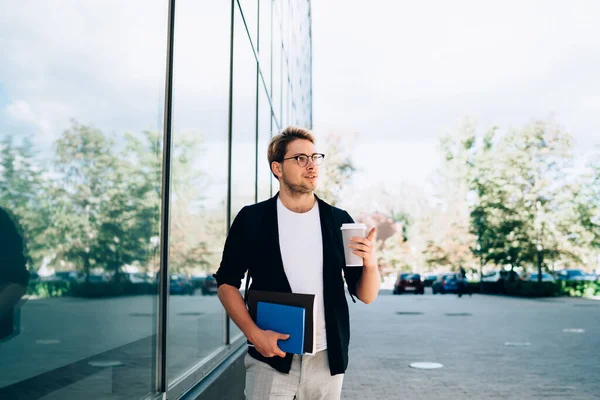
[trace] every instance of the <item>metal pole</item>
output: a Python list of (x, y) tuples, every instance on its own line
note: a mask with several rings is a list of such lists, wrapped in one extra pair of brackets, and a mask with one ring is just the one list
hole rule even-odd
[[(228, 232), (231, 225), (232, 185), (232, 148), (233, 134), (232, 130), (233, 110), (233, 73), (234, 51), (234, 28), (235, 6), (236, 0), (232, 0), (231, 3), (230, 40), (230, 62), (229, 85), (229, 98), (228, 143), (228, 172), (227, 195), (227, 214), (226, 219)], [(230, 345), (230, 327), (228, 314), (225, 311), (223, 323), (224, 337), (224, 345)]]
[(255, 203), (258, 203), (258, 153), (259, 131), (259, 74), (260, 42), (260, 0), (258, 0), (257, 3), (257, 55), (259, 56), (256, 60), (256, 85), (255, 108)]
[(175, 25), (175, 0), (169, 0), (166, 73), (165, 90), (164, 124), (163, 141), (163, 163), (162, 186), (161, 212), (160, 256), (158, 326), (156, 372), (157, 392), (166, 393), (168, 385), (167, 378), (167, 332), (169, 273), (168, 275), (169, 233), (170, 191), (172, 136), (172, 106), (174, 38)]

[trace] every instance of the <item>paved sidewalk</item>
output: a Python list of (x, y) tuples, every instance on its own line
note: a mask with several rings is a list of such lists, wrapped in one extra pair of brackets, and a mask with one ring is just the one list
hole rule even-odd
[[(342, 400), (418, 399), (600, 399), (600, 302), (578, 299), (522, 299), (499, 296), (474, 295), (461, 298), (451, 295), (405, 295), (395, 296), (383, 291), (375, 304), (350, 303), (351, 315), (351, 332), (350, 365), (345, 377)], [(419, 370), (408, 367), (411, 362), (428, 361), (442, 363), (445, 368), (434, 370)], [(505, 342), (530, 343), (521, 347), (506, 347)], [(584, 329), (584, 331), (566, 332), (562, 329)]]

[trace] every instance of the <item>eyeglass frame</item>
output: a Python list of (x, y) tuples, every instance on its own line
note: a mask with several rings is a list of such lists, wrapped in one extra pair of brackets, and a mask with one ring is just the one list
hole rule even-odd
[[(313, 153), (312, 155), (308, 155), (303, 153), (292, 157), (284, 158), (280, 161), (282, 162), (286, 160), (295, 159), (297, 163), (300, 167), (306, 167), (308, 164), (308, 159), (312, 160), (313, 164), (313, 165), (317, 166), (321, 165), (324, 160), (325, 156), (325, 154), (321, 153)], [(299, 160), (298, 158), (302, 156), (306, 156), (307, 160), (305, 165), (301, 165)], [(321, 164), (317, 164), (316, 165), (314, 157), (319, 155), (322, 160)]]

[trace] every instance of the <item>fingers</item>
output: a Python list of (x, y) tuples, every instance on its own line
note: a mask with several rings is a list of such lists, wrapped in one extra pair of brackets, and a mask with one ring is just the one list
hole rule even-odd
[(284, 358), (286, 355), (286, 353), (281, 350), (278, 346), (277, 349), (276, 355), (282, 358)]
[(349, 247), (352, 248), (359, 248), (359, 246), (361, 246), (369, 248), (373, 247), (373, 242), (372, 242), (365, 238), (355, 238), (359, 240), (352, 240), (352, 238), (350, 244), (349, 242)]
[(368, 235), (365, 237), (351, 237), (349, 238), (350, 242), (352, 242), (366, 245), (371, 246), (373, 245), (373, 240), (375, 239), (376, 229), (378, 228), (372, 228)]
[(370, 245), (366, 244), (350, 244), (349, 247), (358, 251), (361, 251), (368, 252), (371, 247)]
[[(275, 345), (276, 351), (276, 355), (283, 358), (286, 356), (286, 353), (281, 350), (278, 346), (276, 340)], [(280, 340), (285, 340), (289, 339), (290, 335), (288, 334), (278, 334), (279, 341)]]
[(275, 349), (273, 349), (269, 351), (263, 352), (259, 351), (263, 356), (269, 358), (277, 356), (283, 358), (286, 356), (286, 353), (282, 351), (279, 347), (275, 346)]
[(366, 258), (365, 259), (368, 257), (368, 253), (361, 251), (354, 250), (353, 253), (354, 254), (362, 258)]
[(367, 236), (367, 238), (369, 241), (373, 241), (376, 233), (376, 227), (373, 227), (370, 232)]
[(266, 357), (272, 357), (276, 356), (284, 358), (287, 354), (279, 348), (277, 344), (278, 340), (285, 340), (289, 339), (290, 335), (286, 334), (279, 333), (272, 331), (267, 331), (268, 341), (267, 339), (266, 348), (264, 352), (261, 351), (261, 354)]

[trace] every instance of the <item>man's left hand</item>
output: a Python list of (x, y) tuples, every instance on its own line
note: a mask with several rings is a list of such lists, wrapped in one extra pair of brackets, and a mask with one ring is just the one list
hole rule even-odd
[(377, 268), (377, 260), (375, 255), (374, 246), (374, 241), (376, 232), (376, 228), (372, 228), (366, 238), (358, 237), (351, 237), (349, 247), (353, 249), (353, 254), (363, 258), (363, 266), (366, 268)]

